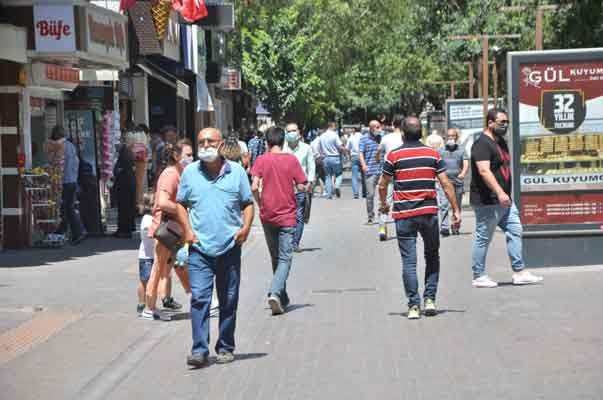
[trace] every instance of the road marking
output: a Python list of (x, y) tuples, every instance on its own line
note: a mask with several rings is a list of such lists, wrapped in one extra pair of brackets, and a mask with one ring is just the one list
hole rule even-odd
[(46, 341), (53, 335), (61, 330), (71, 323), (81, 318), (81, 314), (65, 313), (44, 312), (36, 314), (33, 318), (14, 328), (0, 335), (0, 365), (8, 362), (14, 359), (30, 350), (34, 347)]

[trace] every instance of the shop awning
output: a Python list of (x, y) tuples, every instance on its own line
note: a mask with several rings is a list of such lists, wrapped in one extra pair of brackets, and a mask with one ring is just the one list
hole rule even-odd
[(0, 59), (24, 64), (27, 63), (27, 55), (26, 51), (27, 45), (27, 32), (25, 28), (7, 24), (0, 24), (0, 38), (3, 38), (0, 42)]
[(178, 79), (174, 76), (164, 71), (161, 71), (150, 63), (142, 61), (135, 65), (150, 76), (175, 89), (177, 96), (182, 98), (186, 100), (190, 100), (190, 89), (188, 85)]

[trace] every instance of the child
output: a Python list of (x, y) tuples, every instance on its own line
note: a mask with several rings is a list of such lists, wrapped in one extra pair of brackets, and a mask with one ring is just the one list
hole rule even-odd
[(154, 197), (153, 193), (145, 193), (143, 197), (143, 217), (141, 221), (140, 228), (141, 242), (139, 248), (139, 253), (138, 257), (139, 261), (139, 282), (137, 291), (138, 293), (138, 301), (137, 312), (139, 317), (144, 310), (146, 301), (145, 300), (146, 286), (150, 276), (154, 260), (153, 261), (154, 249), (154, 239), (149, 237), (148, 236), (148, 230), (152, 223), (152, 216), (151, 214), (154, 202)]

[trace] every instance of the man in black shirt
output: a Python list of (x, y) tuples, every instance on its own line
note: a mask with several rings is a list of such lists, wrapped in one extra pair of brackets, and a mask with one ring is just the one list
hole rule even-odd
[(508, 126), (508, 118), (506, 112), (500, 109), (490, 109), (487, 116), (487, 126), (482, 134), (473, 144), (471, 154), (472, 179), (471, 184), (470, 201), (475, 211), (476, 219), (476, 226), (472, 254), (473, 286), (479, 288), (493, 288), (499, 285), (486, 274), (485, 262), (489, 245), (497, 225), (501, 228), (506, 235), (507, 249), (513, 271), (512, 280), (513, 284), (520, 285), (531, 284), (541, 282), (544, 278), (536, 276), (525, 270), (522, 254), (522, 226), (517, 209), (510, 198), (512, 185), (509, 149), (505, 138)]

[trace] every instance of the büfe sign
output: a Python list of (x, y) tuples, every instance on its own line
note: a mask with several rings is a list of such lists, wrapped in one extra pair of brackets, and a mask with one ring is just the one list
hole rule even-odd
[(65, 5), (40, 5), (34, 7), (34, 20), (35, 42), (36, 50), (40, 52), (56, 53), (67, 52), (72, 52), (76, 50), (74, 16), (74, 7)]

